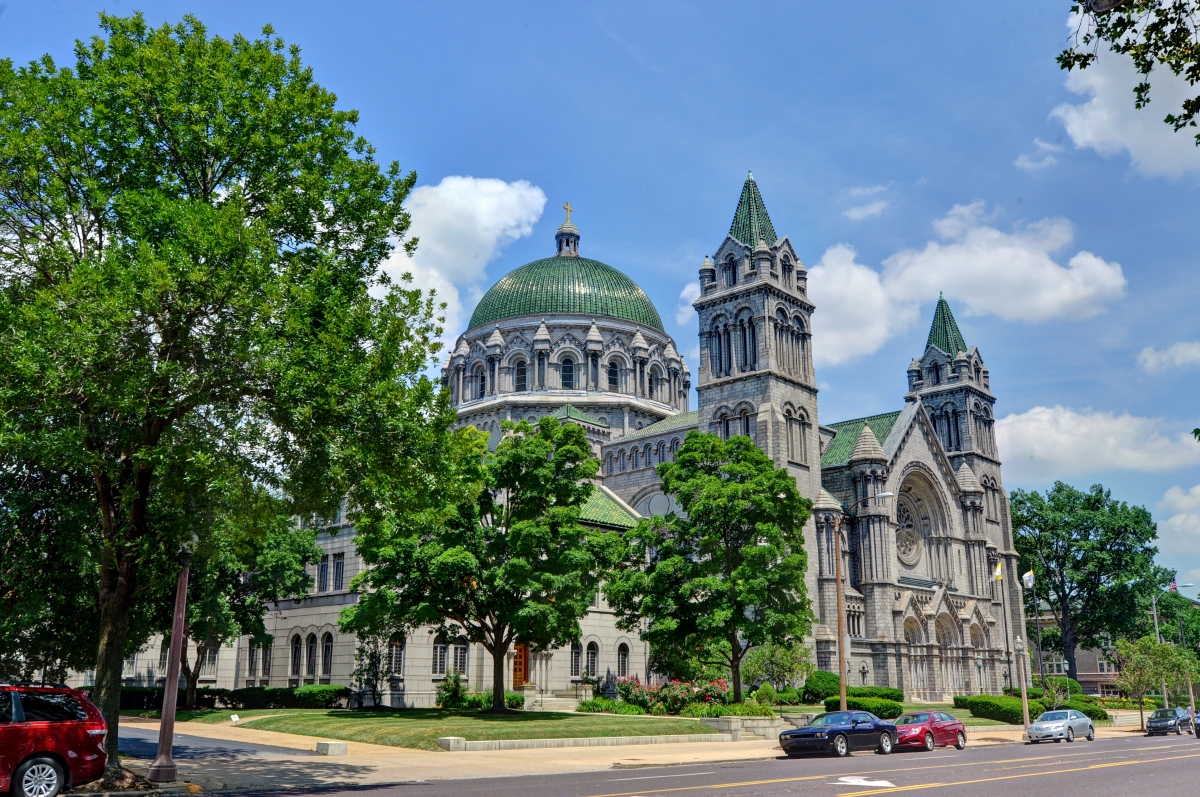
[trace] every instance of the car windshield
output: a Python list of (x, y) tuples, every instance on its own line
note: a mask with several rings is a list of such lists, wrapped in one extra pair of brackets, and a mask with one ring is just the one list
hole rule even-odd
[(1068, 712), (1063, 711), (1044, 712), (1038, 719), (1039, 722), (1045, 722), (1064, 721), (1068, 719)]
[(836, 712), (818, 715), (808, 725), (816, 727), (824, 726), (843, 725), (849, 724), (849, 713)]
[(919, 724), (929, 722), (931, 716), (927, 713), (912, 713), (903, 715), (896, 720), (897, 725)]
[(1169, 719), (1175, 717), (1175, 711), (1172, 709), (1159, 709), (1154, 711), (1150, 718), (1155, 719)]

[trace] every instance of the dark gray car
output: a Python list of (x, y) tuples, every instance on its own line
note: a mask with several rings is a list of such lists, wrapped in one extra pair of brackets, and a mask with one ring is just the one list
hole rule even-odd
[(1186, 709), (1178, 708), (1156, 709), (1147, 721), (1146, 726), (1148, 735), (1165, 735), (1169, 733), (1181, 734), (1185, 731), (1192, 731), (1191, 724)]

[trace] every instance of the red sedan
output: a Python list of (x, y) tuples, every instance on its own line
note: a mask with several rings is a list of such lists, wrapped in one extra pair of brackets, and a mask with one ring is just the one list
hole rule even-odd
[(107, 727), (98, 710), (82, 692), (66, 688), (0, 683), (0, 792), (11, 792), (13, 797), (54, 797), (62, 791), (99, 779), (103, 775), (106, 759), (103, 745)]
[(947, 713), (938, 711), (930, 712), (914, 712), (903, 715), (896, 720), (898, 748), (914, 748), (932, 750), (936, 747), (953, 745), (960, 750), (965, 747), (967, 739), (963, 723)]

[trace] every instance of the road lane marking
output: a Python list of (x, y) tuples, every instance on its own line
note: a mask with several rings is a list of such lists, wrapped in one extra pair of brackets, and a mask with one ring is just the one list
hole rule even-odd
[(874, 795), (921, 789), (930, 789), (953, 786), (973, 785), (990, 782), (1065, 774), (1105, 768), (1120, 767), (1141, 764), (1151, 764), (1165, 761), (1200, 757), (1200, 753), (1117, 762), (1109, 762), (1074, 768), (1032, 773), (1026, 773), (945, 783), (928, 783), (897, 787), (889, 789), (885, 788), (839, 794), (837, 797), (866, 797)]
[(837, 778), (840, 784), (862, 786), (869, 786), (895, 788), (895, 784), (885, 780), (873, 780), (868, 777), (858, 776), (849, 776)]
[[(1165, 748), (1161, 745), (1147, 745), (1133, 748), (1100, 750), (1094, 751), (1088, 750), (1031, 757), (1003, 759), (992, 761), (968, 761), (956, 763), (927, 766), (901, 767), (865, 771), (864, 775), (878, 775), (918, 771), (967, 767), (979, 767), (983, 765), (1038, 761), (1046, 762), (1046, 766), (1064, 759), (1081, 758), (1087, 756), (1122, 754), (1140, 750), (1152, 750), (1169, 752), (1169, 748)], [(764, 785), (773, 785), (836, 778), (839, 774), (835, 772), (808, 776), (799, 776), (751, 781), (696, 785), (655, 789), (649, 793), (658, 794), (674, 792), (693, 791), (706, 788), (719, 789)], [(644, 791), (584, 795), (584, 797), (639, 797)], [(1165, 758), (1155, 760), (1171, 760)]]
[(612, 779), (606, 782), (614, 782), (631, 781), (652, 779), (671, 778), (690, 777), (697, 776), (715, 774), (715, 771), (702, 772), (679, 774), (652, 776), (646, 776), (632, 777), (617, 779)]

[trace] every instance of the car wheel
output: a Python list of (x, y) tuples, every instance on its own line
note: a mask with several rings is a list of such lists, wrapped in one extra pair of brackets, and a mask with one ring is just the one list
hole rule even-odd
[(891, 753), (893, 749), (893, 741), (890, 733), (885, 732), (881, 735), (878, 747), (878, 752), (881, 754), (886, 755)]
[(927, 751), (931, 751), (934, 749), (935, 745), (934, 737), (931, 733), (927, 732), (924, 738), (924, 749)]
[(1074, 741), (1074, 733), (1073, 728), (1067, 728), (1066, 741), (1070, 743)]
[(13, 797), (55, 797), (63, 789), (64, 775), (61, 764), (49, 758), (36, 758), (25, 762), (17, 769), (12, 782)]
[(1182, 730), (1181, 726), (1177, 724), (1176, 727), (1176, 734), (1177, 736), (1182, 735)]
[(959, 731), (957, 734), (955, 746), (957, 750), (963, 750), (965, 747), (967, 742), (965, 734), (963, 731)]
[(1086, 737), (1088, 741), (1095, 741), (1095, 731), (1094, 726), (1089, 725), (1088, 733)]
[(838, 757), (846, 757), (849, 753), (849, 746), (846, 736), (838, 734), (833, 741), (832, 748), (833, 754)]

